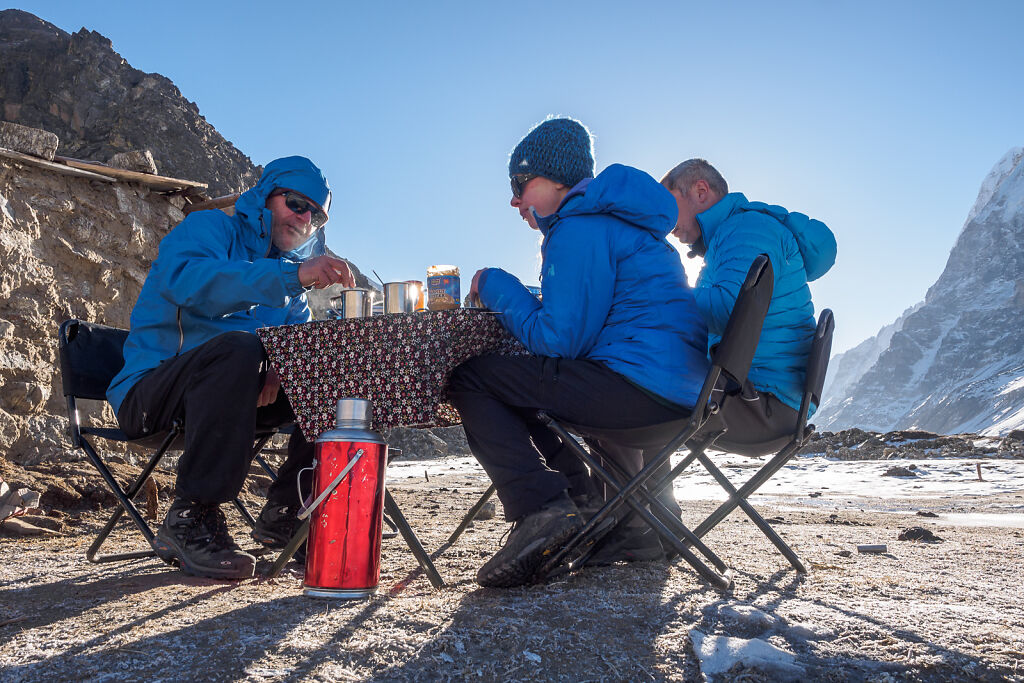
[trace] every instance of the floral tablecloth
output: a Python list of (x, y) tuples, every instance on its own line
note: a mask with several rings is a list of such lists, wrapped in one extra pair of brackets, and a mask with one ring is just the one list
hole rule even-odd
[(370, 399), (373, 403), (374, 429), (383, 430), (398, 426), (430, 427), (458, 424), (461, 418), (445, 397), (445, 386), (452, 369), (469, 358), (489, 353), (523, 354), (527, 351), (505, 330), (493, 313), (470, 309), (459, 309), (342, 320), (329, 320), (257, 330), (295, 412), (299, 426), (310, 441), (334, 426), (336, 399), (347, 397)]

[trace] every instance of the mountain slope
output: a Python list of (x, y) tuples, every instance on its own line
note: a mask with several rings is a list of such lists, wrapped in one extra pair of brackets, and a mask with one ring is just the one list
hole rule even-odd
[(928, 291), (924, 301), (901, 316), (902, 323), (873, 363), (837, 374), (816, 421), (818, 425), (832, 430), (853, 427), (880, 430), (919, 428), (942, 433), (965, 431), (999, 434), (1024, 426), (1024, 183), (1024, 148), (1012, 148), (996, 165), (983, 182), (977, 200), (938, 280)]

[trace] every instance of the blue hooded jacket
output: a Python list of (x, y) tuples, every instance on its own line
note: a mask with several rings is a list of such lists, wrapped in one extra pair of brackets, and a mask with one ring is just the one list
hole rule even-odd
[(665, 239), (674, 225), (677, 209), (670, 193), (646, 173), (623, 165), (611, 165), (594, 179), (586, 179), (570, 190), (556, 213), (537, 219), (543, 236), (541, 280), (543, 302), (537, 300), (515, 277), (500, 269), (487, 269), (478, 282), (481, 303), (500, 314), (505, 327), (535, 355), (599, 361), (639, 387), (676, 405), (692, 409), (708, 369), (706, 327), (697, 309), (677, 251)]
[(801, 213), (787, 211), (783, 207), (748, 201), (742, 193), (730, 193), (697, 217), (706, 249), (705, 263), (694, 290), (697, 303), (708, 325), (710, 345), (719, 341), (751, 262), (761, 253), (767, 254), (772, 263), (775, 279), (772, 299), (748, 378), (759, 391), (772, 393), (784, 403), (798, 411), (802, 397), (807, 358), (815, 330), (814, 310), (808, 283), (824, 275), (835, 262), (837, 247), (835, 237), (826, 225)]
[(192, 213), (164, 237), (132, 313), (129, 334), (124, 347), (125, 364), (108, 389), (106, 397), (116, 412), (134, 384), (163, 361), (188, 351), (227, 331), (253, 331), (260, 327), (307, 322), (311, 316), (297, 272), (302, 261), (325, 253), (323, 227), (315, 232), (302, 246), (283, 254), (272, 244), (272, 213), (265, 205), (267, 197), (278, 187), (296, 190), (329, 210), (331, 191), (320, 169), (304, 157), (293, 156), (269, 162), (257, 184), (238, 198), (233, 217), (218, 209)]

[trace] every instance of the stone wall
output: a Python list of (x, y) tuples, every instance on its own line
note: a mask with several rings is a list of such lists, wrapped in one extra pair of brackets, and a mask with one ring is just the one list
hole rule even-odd
[(141, 185), (90, 180), (0, 158), (0, 455), (23, 465), (70, 457), (66, 435), (67, 421), (57, 361), (57, 327), (70, 316), (125, 328), (160, 239), (183, 218), (181, 198), (153, 193)]

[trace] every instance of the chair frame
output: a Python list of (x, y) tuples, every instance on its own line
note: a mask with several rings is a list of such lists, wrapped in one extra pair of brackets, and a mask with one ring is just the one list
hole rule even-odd
[[(736, 347), (738, 335), (747, 337), (756, 328), (755, 343), (758, 338), (768, 307), (764, 305), (765, 291), (770, 305), (771, 283), (763, 287), (756, 305), (750, 304), (743, 292), (752, 291), (752, 279), (763, 254), (752, 266), (735, 306), (694, 411), (708, 416), (702, 421), (692, 419), (684, 431), (628, 482), (623, 485), (621, 470), (613, 466), (620, 478), (604, 470), (557, 421), (547, 417), (549, 427), (604, 481), (618, 492), (606, 505), (609, 513), (625, 502), (656, 530), (669, 547), (669, 557), (680, 555), (703, 576), (719, 588), (724, 587), (718, 577), (709, 575), (707, 565), (694, 562), (693, 553), (681, 552), (692, 545), (705, 554), (701, 545), (695, 544), (692, 537), (702, 538), (737, 507), (741, 508), (759, 529), (800, 573), (806, 573), (806, 569), (796, 554), (746, 499), (788, 462), (807, 441), (814, 429), (807, 421), (810, 404), (819, 404), (830, 352), (834, 323), (832, 311), (825, 309), (820, 315), (809, 355), (802, 403), (792, 437), (760, 470), (738, 489), (725, 476), (704, 451), (729, 430), (718, 414), (718, 407), (709, 401), (708, 387), (718, 383), (723, 374), (730, 377), (741, 387), (746, 378), (757, 345)], [(691, 532), (655, 497), (696, 460), (700, 462), (730, 497)], [(543, 566), (537, 577), (542, 578), (557, 569), (575, 547), (588, 542), (592, 548), (598, 537), (593, 531), (606, 509), (602, 509), (581, 532)], [(669, 473), (650, 487), (643, 486), (658, 467), (669, 461), (673, 451), (686, 442), (690, 451)], [(617, 440), (613, 430), (591, 430), (574, 426), (573, 431)], [(650, 516), (631, 498), (635, 495), (642, 499), (662, 524), (651, 524)], [(568, 569), (572, 570), (585, 562), (590, 552), (585, 552), (570, 560)], [(666, 534), (666, 526), (675, 532), (674, 537)], [(772, 276), (769, 261), (767, 275)], [(716, 570), (721, 567), (712, 560)]]
[(834, 315), (830, 309), (824, 309), (819, 316), (808, 360), (805, 382), (797, 423), (791, 440), (781, 449), (744, 484), (738, 489), (729, 481), (718, 467), (703, 452), (696, 456), (704, 467), (729, 495), (728, 499), (693, 530), (697, 537), (703, 537), (734, 510), (739, 507), (786, 558), (799, 573), (806, 573), (807, 569), (796, 554), (753, 507), (746, 499), (792, 459), (815, 431), (815, 425), (807, 423), (811, 404), (820, 405), (822, 391), (827, 370), (834, 330)]
[[(130, 438), (119, 428), (86, 426), (80, 422), (78, 399), (86, 399), (106, 401), (105, 390), (102, 396), (97, 390), (75, 390), (73, 366), (68, 350), (83, 324), (110, 335), (119, 352), (128, 334), (126, 330), (70, 318), (60, 325), (58, 332), (63, 387), (69, 418), (69, 435), (73, 448), (83, 450), (91, 463), (98, 471), (119, 504), (86, 553), (87, 560), (94, 563), (102, 563), (146, 558), (158, 556), (153, 548), (156, 535), (133, 501), (167, 452), (181, 446), (184, 424), (177, 419), (168, 431), (137, 439)], [(89, 437), (156, 449), (132, 484), (126, 489), (121, 487)], [(152, 548), (147, 551), (100, 555), (99, 550), (124, 514), (126, 513)], [(256, 435), (252, 457), (270, 477), (276, 480), (276, 474), (259, 454), (274, 435), (290, 433), (294, 425), (262, 431)], [(255, 519), (237, 496), (232, 502), (250, 528), (255, 525)], [(108, 384), (111, 377), (92, 377), (93, 385)]]
[[(773, 270), (768, 256), (761, 254), (754, 260), (741, 287), (721, 340), (714, 352), (711, 365), (689, 418), (637, 429), (615, 430), (576, 425), (565, 426), (542, 410), (537, 416), (615, 493), (576, 535), (542, 565), (535, 578), (541, 581), (557, 570), (567, 559), (570, 572), (582, 565), (611, 525), (603, 523), (625, 504), (656, 531), (670, 550), (684, 559), (700, 576), (719, 589), (728, 590), (732, 584), (732, 574), (727, 565), (704, 544), (699, 537), (654, 496), (669, 483), (693, 460), (701, 456), (727, 429), (718, 416), (720, 404), (711, 398), (726, 376), (741, 386), (746, 379), (771, 299), (773, 287)], [(610, 471), (569, 433), (569, 429), (580, 435), (603, 439), (625, 446), (659, 448), (658, 453), (636, 474), (627, 480), (618, 472)], [(644, 486), (663, 466), (669, 463), (673, 454), (686, 444), (691, 453), (653, 488)], [(691, 551), (691, 546), (704, 556), (703, 560)], [(666, 443), (665, 434), (673, 435)]]

